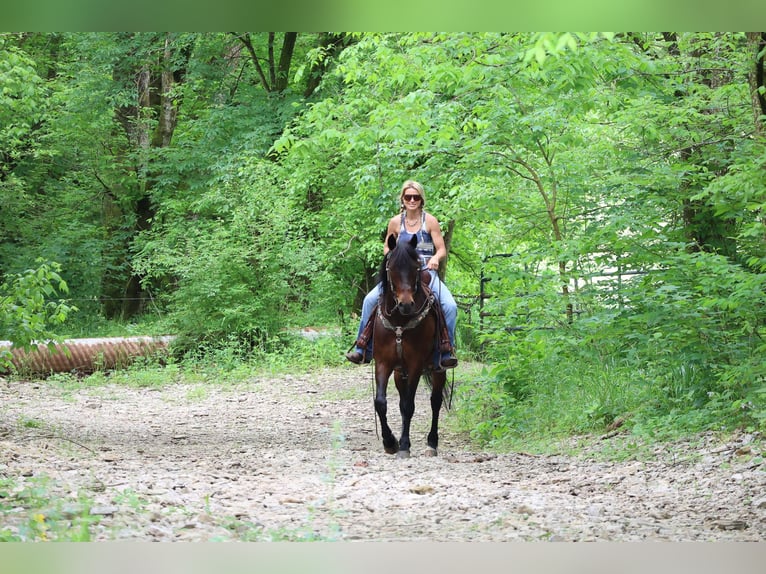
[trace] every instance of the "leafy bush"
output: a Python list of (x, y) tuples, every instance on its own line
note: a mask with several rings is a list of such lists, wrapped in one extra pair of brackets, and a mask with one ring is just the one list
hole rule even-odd
[(716, 254), (681, 252), (669, 259), (671, 266), (650, 273), (623, 288), (622, 295), (629, 303), (618, 309), (604, 306), (571, 324), (548, 330), (534, 330), (488, 335), (488, 359), (497, 364), (464, 389), (463, 400), (473, 419), (465, 423), (479, 441), (502, 443), (537, 436), (605, 431), (618, 421), (637, 433), (661, 437), (686, 432), (742, 426), (751, 429), (766, 429), (766, 369), (763, 334), (766, 311), (766, 275), (750, 271)]
[(201, 195), (175, 204), (162, 215), (164, 223), (142, 238), (136, 263), (138, 270), (165, 293), (163, 301), (168, 312), (167, 323), (172, 332), (189, 341), (227, 341), (232, 337), (255, 344), (265, 340), (284, 325), (291, 292), (291, 279), (296, 273), (295, 258), (286, 255), (298, 251), (290, 226), (290, 214), (287, 204), (273, 200), (276, 183), (270, 167), (256, 160), (245, 166), (222, 166), (220, 176), (211, 179), (209, 186)]
[[(60, 265), (54, 262), (48, 262), (38, 259), (36, 268), (11, 276), (10, 280), (0, 285), (0, 338), (10, 340), (17, 346), (28, 347), (36, 340), (55, 340), (53, 328), (62, 324), (70, 312), (76, 311), (76, 307), (72, 306), (60, 299), (52, 299), (60, 293), (68, 293), (67, 285), (60, 276)], [(8, 367), (9, 357), (0, 355), (0, 368)]]

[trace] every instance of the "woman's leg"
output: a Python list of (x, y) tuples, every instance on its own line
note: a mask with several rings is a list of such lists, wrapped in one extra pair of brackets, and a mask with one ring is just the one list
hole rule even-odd
[[(362, 307), (362, 313), (357, 338), (361, 335), (362, 331), (367, 324), (378, 301), (380, 296), (381, 284), (379, 283), (365, 296)], [(371, 349), (371, 344), (367, 346)]]
[[(451, 293), (444, 283), (442, 283), (434, 271), (431, 271), (432, 276), (431, 289), (436, 295), (442, 308), (446, 324), (451, 345), (454, 352), (455, 346), (455, 333), (457, 313), (457, 305)], [(452, 352), (442, 352), (440, 358), (438, 368), (452, 368), (456, 366), (458, 361)]]
[(439, 301), (443, 311), (451, 344), (455, 349), (455, 335), (457, 312), (457, 304), (448, 288), (433, 271), (432, 274), (431, 290), (435, 293)]
[[(357, 340), (358, 340), (364, 328), (367, 324), (378, 301), (380, 294), (381, 285), (379, 283), (365, 296), (362, 307), (362, 315), (361, 317), (357, 335)], [(364, 356), (363, 350), (356, 346), (355, 346), (352, 352), (346, 355), (352, 362), (356, 362), (349, 357), (354, 353)], [(372, 345), (372, 339), (369, 340), (366, 352), (368, 357), (371, 357)]]

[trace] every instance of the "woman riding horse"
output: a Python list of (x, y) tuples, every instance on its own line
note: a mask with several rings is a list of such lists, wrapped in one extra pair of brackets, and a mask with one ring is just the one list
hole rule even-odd
[[(397, 237), (399, 242), (407, 242), (417, 236), (417, 249), (423, 269), (427, 269), (431, 276), (431, 289), (437, 297), (445, 318), (449, 340), (444, 342), (444, 347), (437, 363), (437, 369), (454, 368), (458, 361), (454, 355), (455, 341), (455, 329), (457, 314), (457, 305), (450, 291), (437, 275), (440, 263), (447, 255), (446, 248), (438, 220), (432, 215), (423, 210), (425, 203), (425, 193), (422, 185), (415, 181), (409, 180), (404, 182), (400, 194), (401, 212), (390, 219), (386, 235)], [(371, 361), (371, 341), (360, 340), (381, 294), (381, 283), (378, 283), (365, 297), (362, 308), (362, 314), (355, 347), (345, 355), (350, 362), (358, 364)], [(384, 254), (388, 254), (391, 248), (387, 241), (384, 245)]]
[[(433, 371), (434, 356), (441, 346), (437, 338), (440, 320), (436, 311), (435, 295), (427, 285), (429, 273), (421, 269), (419, 253), (416, 249), (417, 237), (413, 235), (408, 242), (397, 241), (393, 234), (388, 236), (387, 243), (389, 250), (381, 267), (381, 295), (374, 321), (374, 350), (376, 390), (374, 405), (381, 424), (384, 449), (389, 454), (397, 453), (400, 458), (408, 457), (410, 452), (410, 425), (415, 409), (415, 398), (420, 378), (423, 374), (431, 384), (431, 398), (432, 420), (427, 440), (426, 455), (437, 455), (439, 414), (446, 391), (446, 374), (444, 370)], [(398, 390), (402, 427), (401, 438), (397, 441), (388, 425), (386, 391), (388, 382), (392, 372)]]

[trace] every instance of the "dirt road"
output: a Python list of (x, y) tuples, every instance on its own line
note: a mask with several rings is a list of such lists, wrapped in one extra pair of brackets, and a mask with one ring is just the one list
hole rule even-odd
[[(422, 456), (430, 417), (426, 387), (421, 387), (413, 423), (413, 457), (404, 461), (385, 454), (376, 434), (370, 372), (365, 368), (351, 366), (304, 375), (262, 377), (235, 385), (206, 383), (149, 388), (80, 385), (73, 387), (47, 382), (0, 382), (0, 479), (13, 477), (19, 485), (42, 484), (61, 499), (57, 512), (66, 519), (87, 512), (94, 520), (91, 530), (93, 540), (288, 540), (461, 541), (716, 540), (763, 541), (766, 537), (766, 466), (753, 435), (738, 435), (725, 445), (710, 438), (667, 447), (654, 461), (606, 462), (593, 457), (541, 456), (479, 452), (464, 438), (443, 430), (438, 458)], [(6, 528), (18, 529), (30, 511), (20, 500), (16, 509), (0, 518)], [(399, 429), (397, 396), (388, 396), (392, 428)], [(83, 496), (94, 504), (83, 509)]]

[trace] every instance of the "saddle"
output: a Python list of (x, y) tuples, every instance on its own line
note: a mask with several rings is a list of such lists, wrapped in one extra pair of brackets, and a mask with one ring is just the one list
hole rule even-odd
[[(451, 344), (443, 310), (438, 300), (438, 297), (434, 297), (433, 309), (435, 310), (437, 321), (437, 328), (436, 330), (439, 346), (440, 353), (455, 352)], [(355, 344), (359, 349), (367, 349), (368, 345), (372, 338), (374, 324), (374, 320), (377, 314), (377, 309), (378, 305), (376, 305), (371, 314), (370, 318), (367, 322)], [(430, 273), (426, 270), (421, 270), (421, 287), (424, 291), (427, 298), (432, 292), (430, 285), (431, 278)]]

